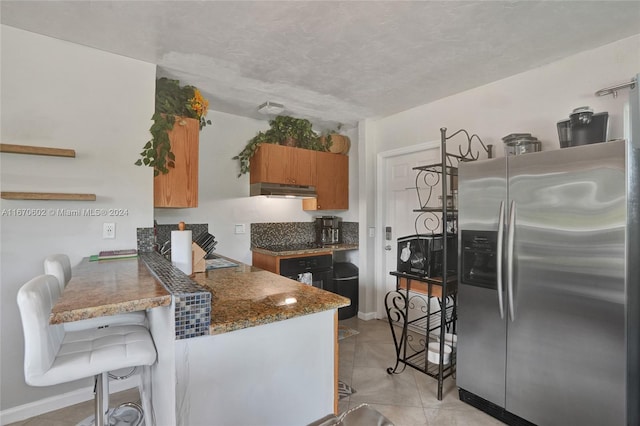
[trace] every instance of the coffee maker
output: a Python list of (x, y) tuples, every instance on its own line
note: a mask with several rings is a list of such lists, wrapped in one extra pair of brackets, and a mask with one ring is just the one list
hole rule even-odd
[(594, 113), (592, 109), (587, 106), (573, 109), (569, 119), (560, 121), (557, 124), (560, 146), (562, 148), (577, 146), (607, 141), (608, 131), (608, 112)]
[(334, 216), (323, 216), (316, 218), (316, 241), (318, 244), (325, 245), (338, 244), (342, 242), (342, 222), (341, 218)]

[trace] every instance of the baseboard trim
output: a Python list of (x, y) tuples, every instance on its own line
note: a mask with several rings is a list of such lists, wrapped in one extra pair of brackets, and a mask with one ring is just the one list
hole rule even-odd
[(371, 320), (376, 319), (376, 313), (374, 312), (370, 312), (366, 313), (362, 312), (358, 312), (358, 318), (363, 320), (367, 321)]
[[(62, 394), (46, 398), (0, 411), (0, 425), (5, 425), (16, 422), (25, 420), (29, 418), (70, 406), (94, 399), (93, 386), (89, 386)], [(110, 393), (114, 393), (133, 388), (138, 387), (141, 382), (139, 374), (136, 374), (126, 379), (120, 380), (111, 380), (109, 383), (109, 389)]]

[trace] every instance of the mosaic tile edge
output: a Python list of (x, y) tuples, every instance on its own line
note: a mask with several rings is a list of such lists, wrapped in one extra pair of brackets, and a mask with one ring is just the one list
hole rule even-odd
[(151, 272), (174, 297), (175, 309), (174, 321), (175, 325), (175, 336), (176, 340), (209, 335), (211, 319), (211, 293), (193, 281), (183, 272), (175, 267), (157, 252), (147, 252), (138, 254)]

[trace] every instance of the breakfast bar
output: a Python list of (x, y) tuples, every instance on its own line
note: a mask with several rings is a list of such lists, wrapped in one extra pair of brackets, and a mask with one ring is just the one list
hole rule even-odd
[(51, 324), (138, 310), (146, 310), (149, 326), (158, 354), (157, 362), (142, 373), (142, 393), (150, 398), (151, 406), (146, 408), (146, 424), (204, 425), (209, 424), (241, 425), (254, 424), (268, 425), (307, 424), (337, 410), (337, 309), (350, 303), (348, 299), (236, 261), (234, 266), (209, 270), (188, 277), (157, 252), (141, 253), (137, 258), (91, 262), (86, 259), (74, 269), (73, 277), (52, 312)]
[(87, 319), (96, 317), (150, 309), (171, 304), (171, 295), (165, 287), (155, 278), (141, 259), (129, 259), (96, 261), (92, 262), (86, 257), (82, 262), (73, 269), (73, 277), (65, 288), (63, 295), (54, 306), (50, 320), (51, 325)]

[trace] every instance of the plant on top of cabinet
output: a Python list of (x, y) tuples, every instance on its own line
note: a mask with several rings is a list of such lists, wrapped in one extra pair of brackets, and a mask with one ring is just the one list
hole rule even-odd
[(238, 178), (243, 174), (248, 173), (250, 169), (250, 160), (253, 156), (260, 145), (264, 143), (277, 144), (317, 151), (328, 151), (332, 145), (330, 139), (325, 143), (312, 129), (312, 125), (310, 121), (306, 119), (300, 119), (288, 116), (278, 116), (274, 119), (269, 121), (270, 129), (264, 131), (260, 131), (256, 136), (249, 140), (245, 147), (237, 156), (232, 159), (240, 161), (240, 172)]
[(340, 122), (335, 130), (327, 130), (322, 133), (321, 139), (321, 143), (327, 146), (326, 150), (333, 153), (342, 154), (348, 154), (351, 145), (349, 137), (340, 133), (341, 127), (342, 129), (342, 125)]
[(165, 78), (156, 79), (155, 110), (152, 118), (154, 122), (150, 129), (152, 137), (144, 146), (139, 158), (135, 163), (136, 165), (154, 167), (154, 176), (168, 173), (170, 168), (175, 168), (175, 156), (171, 148), (169, 133), (172, 130), (177, 117), (198, 119), (200, 129), (212, 122), (205, 119), (208, 108), (208, 102), (202, 95), (198, 89), (191, 85), (180, 86), (179, 81)]

